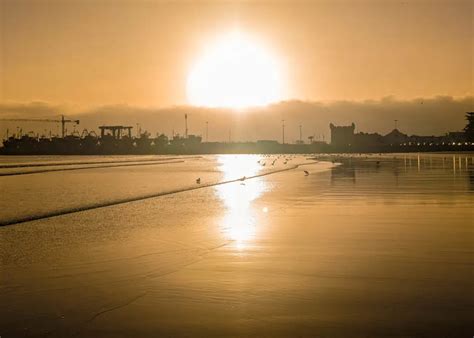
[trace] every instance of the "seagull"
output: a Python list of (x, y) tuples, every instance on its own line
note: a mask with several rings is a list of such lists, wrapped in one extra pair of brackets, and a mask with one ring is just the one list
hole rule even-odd
[(199, 178), (197, 178), (196, 181), (197, 184), (200, 184), (201, 183), (201, 179)]
[(305, 176), (308, 176), (309, 174), (309, 172), (305, 170), (304, 169)]

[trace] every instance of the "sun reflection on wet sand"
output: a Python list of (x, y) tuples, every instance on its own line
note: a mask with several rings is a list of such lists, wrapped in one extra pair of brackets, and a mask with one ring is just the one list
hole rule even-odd
[[(263, 178), (259, 177), (234, 183), (214, 187), (218, 196), (224, 203), (226, 208), (225, 214), (221, 222), (222, 229), (229, 238), (235, 241), (236, 247), (240, 250), (245, 248), (248, 241), (254, 237), (258, 227), (258, 223), (256, 219), (258, 211), (254, 207), (252, 202), (261, 196), (264, 192), (268, 190), (268, 185)], [(243, 155), (235, 156), (223, 155), (218, 157), (219, 168), (222, 172), (224, 176), (224, 180), (228, 180), (257, 175), (261, 172), (261, 167), (258, 162), (261, 156), (253, 155)]]

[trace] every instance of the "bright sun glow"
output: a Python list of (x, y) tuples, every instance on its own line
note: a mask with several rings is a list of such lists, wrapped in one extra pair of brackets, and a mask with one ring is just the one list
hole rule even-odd
[(197, 106), (243, 108), (253, 106), (260, 106), (281, 100), (281, 80), (279, 72), (280, 68), (274, 58), (256, 42), (239, 32), (235, 32), (228, 35), (223, 39), (218, 41), (208, 50), (201, 57), (189, 75), (187, 85), (187, 93), (190, 103)]

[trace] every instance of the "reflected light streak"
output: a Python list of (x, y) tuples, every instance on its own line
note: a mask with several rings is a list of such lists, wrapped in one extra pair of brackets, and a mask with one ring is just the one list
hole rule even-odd
[[(267, 190), (267, 185), (263, 178), (255, 178), (248, 180), (227, 184), (215, 187), (217, 195), (224, 203), (226, 207), (226, 213), (222, 221), (222, 226), (225, 232), (231, 239), (236, 241), (236, 246), (240, 249), (246, 248), (245, 242), (252, 238), (255, 234), (257, 225), (255, 211), (251, 203), (261, 196)], [(246, 176), (246, 177), (258, 175), (261, 170), (261, 166), (257, 162), (261, 157), (254, 155), (223, 155), (218, 157), (219, 168), (222, 172), (225, 180), (237, 179)]]

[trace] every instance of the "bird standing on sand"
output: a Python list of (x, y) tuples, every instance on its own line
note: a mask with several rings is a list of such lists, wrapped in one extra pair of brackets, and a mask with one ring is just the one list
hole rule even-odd
[(309, 174), (309, 172), (305, 170), (304, 169), (305, 176), (308, 176)]
[(201, 183), (201, 179), (199, 178), (197, 178), (196, 181), (197, 184), (200, 184)]

